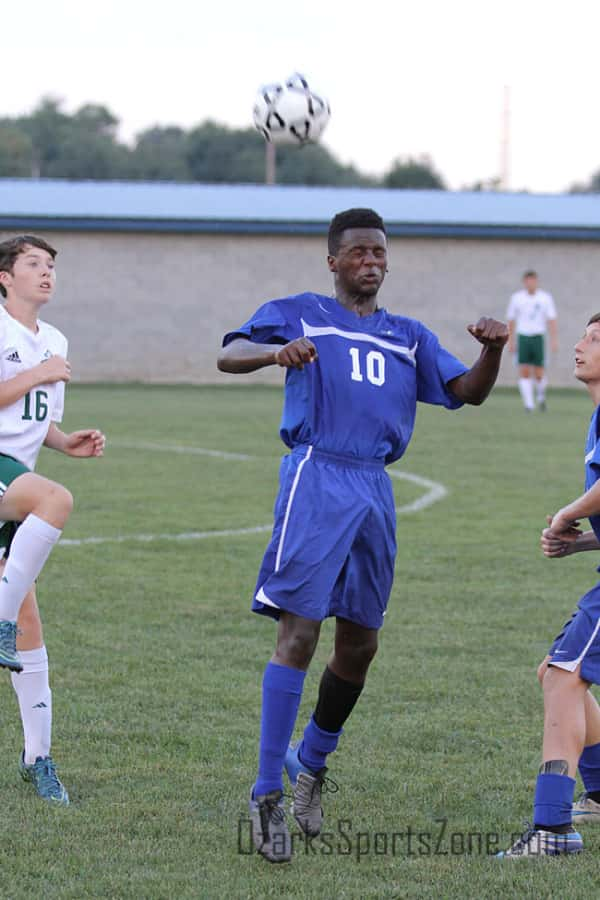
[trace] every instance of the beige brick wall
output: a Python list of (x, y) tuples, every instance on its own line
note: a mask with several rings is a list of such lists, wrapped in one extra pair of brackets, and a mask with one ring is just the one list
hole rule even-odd
[[(44, 234), (58, 249), (58, 288), (45, 317), (68, 335), (75, 380), (136, 380), (166, 382), (224, 382), (228, 377), (216, 372), (215, 359), (223, 333), (244, 321), (263, 300), (309, 289), (329, 294), (332, 284), (325, 260), (325, 237), (277, 236), (110, 234), (76, 232)], [(445, 345), (469, 364), (477, 356), (477, 347), (464, 328), (481, 313), (503, 318), (510, 293), (519, 287), (522, 271), (531, 267), (538, 269), (542, 286), (554, 294), (558, 309), (561, 347), (558, 356), (548, 362), (552, 384), (572, 384), (572, 348), (590, 315), (600, 310), (600, 245), (582, 242), (424, 239), (390, 239), (390, 272), (380, 298), (390, 311), (420, 318), (439, 335)], [(515, 369), (506, 358), (499, 383), (515, 383)], [(248, 380), (280, 380), (281, 372), (266, 370)]]

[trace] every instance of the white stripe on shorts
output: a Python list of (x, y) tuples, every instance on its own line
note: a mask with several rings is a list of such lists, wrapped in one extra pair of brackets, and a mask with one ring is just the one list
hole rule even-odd
[(596, 625), (591, 636), (579, 657), (574, 660), (568, 661), (563, 661), (555, 662), (553, 659), (550, 665), (563, 669), (567, 671), (574, 672), (583, 659), (595, 638), (600, 627), (600, 618), (596, 621)]
[(296, 473), (288, 501), (287, 505), (275, 562), (275, 572), (279, 571), (285, 537), (291, 508), (303, 466), (310, 458), (312, 453), (313, 447), (309, 445), (307, 451), (306, 455), (299, 465)]
[(278, 609), (280, 608), (275, 602), (268, 598), (264, 591), (262, 587), (257, 593), (255, 599), (259, 602), (265, 605)]

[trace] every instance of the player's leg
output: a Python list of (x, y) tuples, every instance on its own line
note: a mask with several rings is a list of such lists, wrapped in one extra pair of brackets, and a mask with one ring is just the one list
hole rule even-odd
[(536, 400), (538, 407), (541, 411), (546, 411), (546, 392), (548, 381), (543, 364), (541, 364), (534, 367), (534, 373), (536, 393)]
[(293, 813), (303, 831), (309, 834), (319, 834), (322, 818), (321, 796), (324, 789), (335, 784), (325, 777), (327, 756), (337, 748), (345, 724), (361, 694), (370, 664), (377, 650), (378, 636), (392, 586), (395, 555), (395, 516), (393, 492), (386, 472), (377, 472), (367, 469), (354, 475), (356, 495), (369, 496), (369, 512), (358, 529), (332, 596), (331, 611), (337, 616), (334, 649), (321, 678), (317, 703), (300, 742), (291, 746), (286, 758), (286, 769), (294, 791)]
[(254, 843), (261, 854), (270, 862), (287, 862), (291, 857), (291, 842), (285, 821), (283, 798), (283, 773), (285, 757), (294, 728), (301, 699), (305, 675), (317, 645), (321, 623), (282, 611), (279, 618), (276, 649), (264, 672), (262, 686), (262, 700), (258, 774), (252, 790), (249, 807)]
[(540, 856), (579, 852), (583, 848), (581, 837), (573, 827), (573, 801), (577, 768), (588, 736), (593, 741), (597, 735), (595, 717), (587, 724), (587, 715), (595, 716), (595, 707), (587, 699), (590, 683), (600, 683), (600, 646), (598, 608), (600, 587), (596, 586), (581, 599), (577, 611), (555, 640), (547, 657), (538, 670), (544, 693), (544, 728), (542, 762), (536, 784), (533, 821), (534, 825), (508, 851), (497, 855), (507, 857)]
[(72, 508), (72, 496), (63, 486), (21, 468), (21, 473), (6, 487), (0, 501), (0, 519), (6, 522), (21, 522), (20, 526), (12, 542), (10, 555), (0, 582), (0, 626), (7, 632), (8, 640), (0, 645), (0, 664), (16, 671), (20, 671), (20, 663), (9, 636), (15, 633), (16, 623), (21, 605), (28, 591), (39, 575), (53, 547), (58, 540)]
[(534, 385), (530, 363), (530, 346), (528, 336), (518, 335), (518, 347), (517, 356), (519, 368), (519, 379), (518, 384), (519, 390), (524, 406), (527, 411), (532, 411), (534, 408)]
[(23, 670), (10, 674), (19, 705), (24, 735), (24, 748), (20, 758), (19, 769), (23, 779), (33, 784), (40, 797), (56, 805), (68, 805), (69, 801), (67, 791), (59, 780), (51, 754), (52, 706), (52, 695), (49, 684), (47, 651), (44, 644), (42, 628), (34, 587), (27, 594), (19, 612), (17, 646)]

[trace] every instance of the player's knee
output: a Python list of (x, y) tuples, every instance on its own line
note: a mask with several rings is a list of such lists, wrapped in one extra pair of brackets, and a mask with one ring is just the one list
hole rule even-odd
[(371, 638), (361, 643), (354, 643), (346, 645), (337, 644), (336, 649), (336, 656), (343, 666), (345, 670), (358, 674), (366, 673), (366, 672), (376, 653), (378, 645), (376, 639)]
[(277, 644), (276, 656), (289, 666), (302, 669), (308, 666), (314, 653), (319, 635), (310, 631), (302, 630), (297, 630), (280, 637)]
[(52, 484), (47, 497), (46, 502), (55, 514), (66, 521), (72, 511), (74, 503), (73, 497), (70, 491), (60, 484)]

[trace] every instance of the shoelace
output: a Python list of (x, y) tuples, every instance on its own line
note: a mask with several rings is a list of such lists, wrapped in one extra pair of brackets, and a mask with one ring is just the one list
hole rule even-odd
[(52, 788), (60, 789), (60, 783), (56, 772), (55, 765), (51, 759), (48, 757), (34, 763), (33, 767), (35, 770), (39, 780), (40, 786), (45, 789)]
[(315, 774), (313, 782), (309, 790), (307, 789), (304, 780), (297, 783), (296, 792), (294, 803), (297, 812), (302, 812), (310, 806), (316, 794), (318, 794), (319, 801), (322, 793), (335, 793), (339, 790), (339, 786), (336, 781), (322, 772)]
[(285, 810), (282, 804), (285, 794), (276, 800), (272, 799), (267, 799), (259, 804), (259, 811), (263, 841), (268, 842), (270, 838), (269, 827), (270, 823), (279, 824), (285, 820)]

